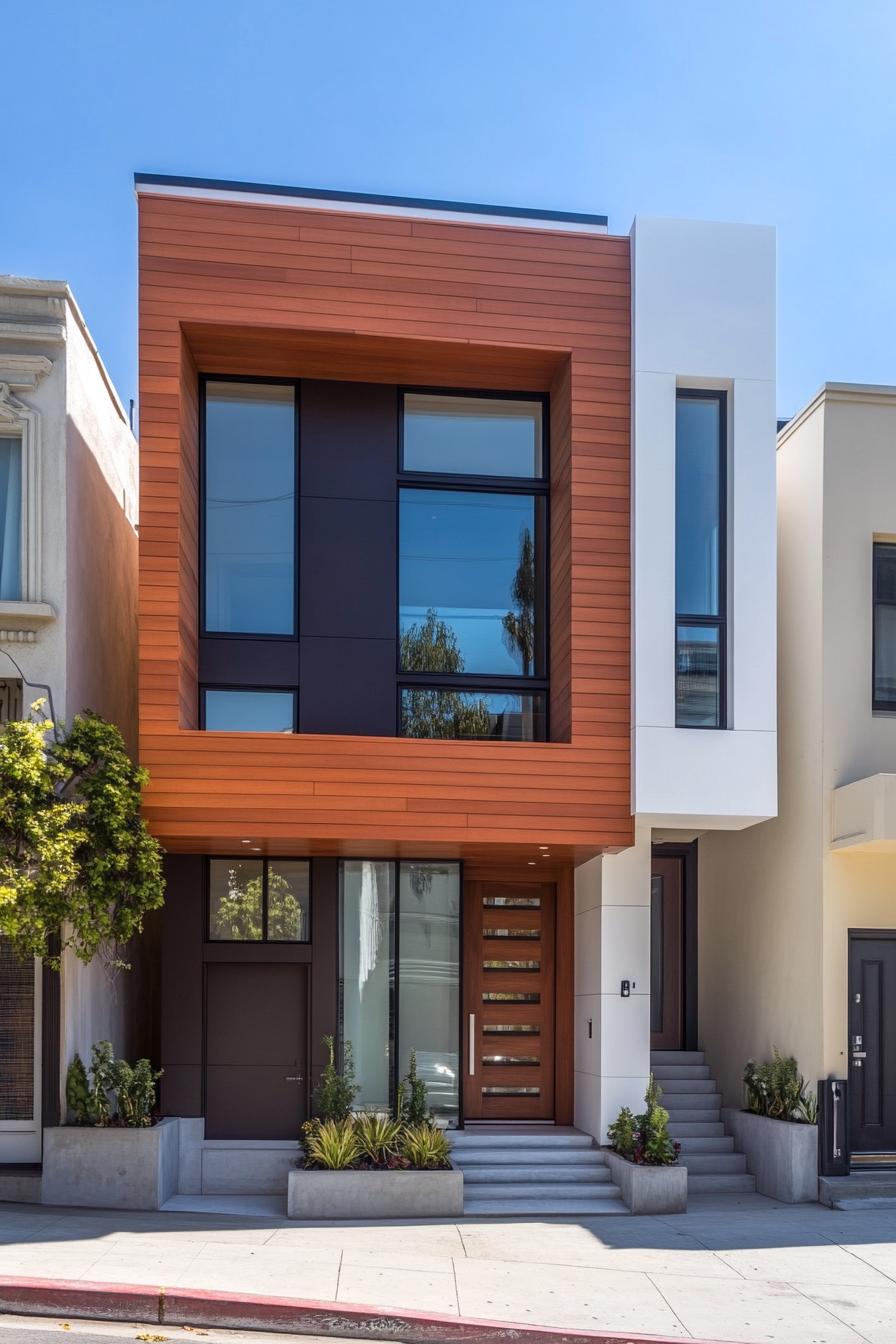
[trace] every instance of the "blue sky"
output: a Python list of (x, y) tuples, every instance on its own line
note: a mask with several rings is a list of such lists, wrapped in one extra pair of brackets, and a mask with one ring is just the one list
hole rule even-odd
[(896, 7), (891, 0), (714, 0), (204, 0), (45, 0), (11, 7), (4, 15), (6, 144), (4, 201), (0, 213), (0, 271), (69, 280), (124, 401), (136, 394), (135, 209), (131, 175), (138, 170), (605, 212), (613, 232), (627, 232), (635, 212), (774, 223), (779, 231), (779, 413), (792, 413), (825, 379), (896, 383)]

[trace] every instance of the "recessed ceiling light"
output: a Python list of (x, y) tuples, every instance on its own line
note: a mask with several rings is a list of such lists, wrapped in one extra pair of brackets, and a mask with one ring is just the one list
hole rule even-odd
[(252, 841), (248, 839), (244, 839), (240, 842), (245, 845), (250, 845)]
[(536, 861), (532, 860), (533, 861), (528, 861), (528, 866), (534, 866), (536, 865)]

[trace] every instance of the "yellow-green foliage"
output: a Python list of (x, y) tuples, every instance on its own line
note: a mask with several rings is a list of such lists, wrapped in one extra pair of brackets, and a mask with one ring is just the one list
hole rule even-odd
[(390, 1117), (372, 1113), (360, 1113), (355, 1118), (355, 1131), (360, 1147), (360, 1155), (379, 1165), (383, 1165), (399, 1154), (403, 1128), (400, 1122)]
[(118, 729), (92, 712), (76, 716), (69, 730), (52, 737), (53, 724), (43, 716), (41, 702), (34, 703), (29, 720), (8, 722), (0, 732), (0, 935), (23, 961), (36, 955), (58, 970), (59, 960), (50, 940), (64, 929), (64, 941), (82, 961), (89, 962), (101, 947), (124, 944), (141, 929), (145, 913), (161, 905), (164, 897), (160, 849), (140, 818), (140, 797), (148, 775), (131, 762)]
[(361, 1147), (356, 1127), (352, 1119), (338, 1121), (330, 1119), (305, 1128), (304, 1143), (307, 1162), (311, 1165), (331, 1170), (342, 1170), (350, 1167), (361, 1156)]
[(450, 1142), (442, 1130), (425, 1123), (405, 1127), (401, 1139), (401, 1155), (407, 1159), (413, 1167), (423, 1169), (443, 1168), (449, 1164)]

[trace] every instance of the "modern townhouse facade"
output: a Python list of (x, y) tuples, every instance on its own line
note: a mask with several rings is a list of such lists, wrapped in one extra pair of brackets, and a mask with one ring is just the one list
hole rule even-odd
[(738, 1104), (740, 1067), (748, 1057), (769, 1054), (773, 1045), (795, 1055), (808, 1082), (830, 1077), (848, 1080), (849, 1153), (853, 1166), (892, 1162), (896, 1151), (896, 826), (893, 807), (896, 760), (896, 543), (896, 388), (829, 382), (778, 436), (780, 817), (739, 835), (716, 838), (701, 849), (701, 936), (705, 953), (700, 989), (705, 1008), (704, 1045), (717, 1065), (728, 1102)]
[(151, 775), (145, 816), (167, 852), (168, 895), (162, 917), (159, 1033), (163, 1112), (194, 1119), (209, 1143), (294, 1140), (325, 1056), (324, 1036), (352, 1045), (362, 1106), (389, 1106), (414, 1050), (435, 1112), (446, 1124), (574, 1124), (601, 1140), (620, 1105), (641, 1101), (653, 1047), (680, 1050), (696, 1041), (696, 835), (749, 826), (775, 813), (774, 236), (770, 229), (647, 219), (615, 237), (602, 217), (138, 175), (141, 369), (140, 754)]
[[(137, 448), (128, 420), (69, 287), (64, 283), (0, 276), (0, 718), (23, 718), (38, 698), (62, 721), (89, 707), (119, 725), (133, 752), (137, 746), (136, 613), (137, 549)], [(0, 941), (0, 1163), (35, 1163), (41, 1159), (43, 1126), (57, 1124), (64, 1109), (64, 1072), (75, 1051), (88, 1058), (92, 1041), (108, 1037), (120, 1051), (133, 1046), (137, 1010), (126, 976), (111, 980), (99, 959), (86, 966), (66, 950), (59, 974), (36, 963), (24, 965)]]

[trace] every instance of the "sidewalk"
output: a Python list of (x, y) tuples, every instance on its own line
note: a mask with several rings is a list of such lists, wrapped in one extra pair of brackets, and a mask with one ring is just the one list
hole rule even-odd
[(775, 1344), (896, 1344), (896, 1217), (890, 1212), (837, 1212), (814, 1205), (790, 1207), (757, 1196), (697, 1197), (688, 1213), (671, 1217), (582, 1219), (559, 1221), (466, 1220), (459, 1222), (301, 1224), (273, 1218), (244, 1218), (163, 1212), (137, 1214), (0, 1205), (0, 1276), (50, 1279), (294, 1298), (570, 1329)]

